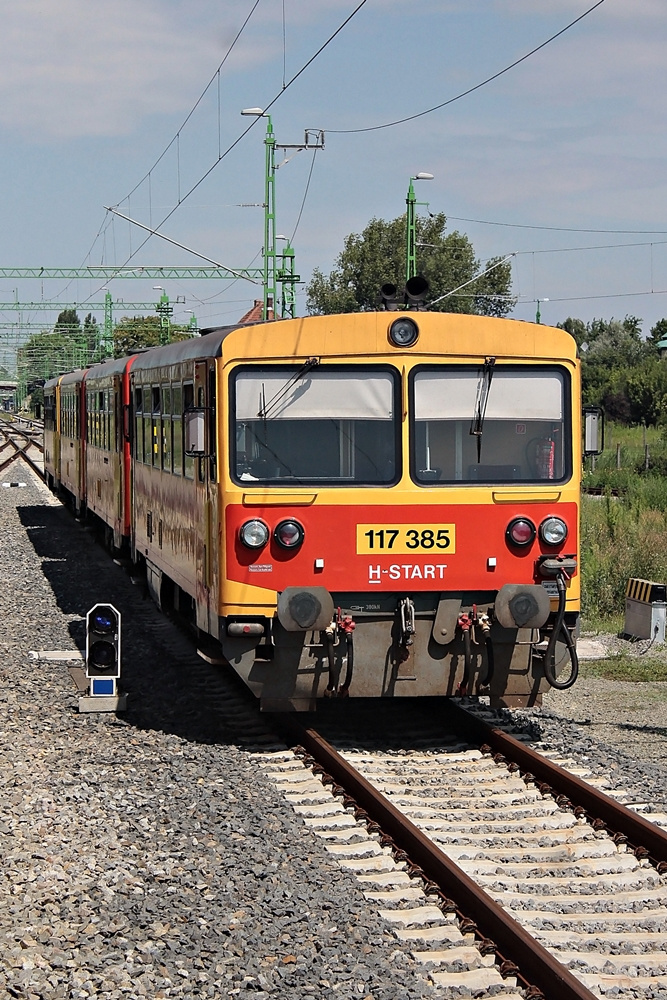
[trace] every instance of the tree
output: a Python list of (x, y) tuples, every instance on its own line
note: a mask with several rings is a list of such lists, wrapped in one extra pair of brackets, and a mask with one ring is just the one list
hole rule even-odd
[(608, 320), (595, 319), (587, 323), (577, 319), (569, 318), (557, 326), (571, 333), (579, 348), (582, 364), (582, 392), (584, 404), (602, 405), (610, 417), (625, 422), (633, 422), (637, 409), (637, 400), (631, 400), (628, 390), (628, 373), (649, 356), (650, 350), (646, 342), (641, 340), (641, 320), (633, 316), (626, 316), (624, 320)]
[(627, 394), (631, 407), (630, 417), (632, 422), (650, 425), (657, 425), (665, 420), (667, 401), (667, 364), (663, 361), (656, 357), (645, 358), (642, 363), (629, 371), (626, 377)]
[[(159, 316), (150, 315), (148, 316), (122, 317), (114, 329), (114, 357), (119, 358), (138, 350), (160, 345), (161, 329), (161, 321)], [(192, 329), (188, 326), (170, 324), (169, 333), (170, 342), (188, 339), (192, 336)]]
[[(473, 247), (467, 236), (456, 231), (445, 234), (446, 215), (439, 213), (426, 219), (417, 217), (416, 226), (418, 271), (428, 280), (430, 288), (428, 299), (436, 311), (475, 313), (483, 315), (505, 316), (511, 311), (517, 301), (511, 297), (511, 268), (509, 262), (501, 263), (499, 258), (488, 261), (485, 270), (497, 265), (484, 274), (480, 274), (480, 263), (475, 256)], [(307, 288), (307, 307), (310, 314), (328, 314), (338, 312), (371, 311), (379, 307), (381, 285), (391, 282), (400, 288), (404, 285), (406, 264), (405, 251), (405, 215), (388, 222), (373, 217), (361, 234), (348, 234), (331, 274), (325, 276), (317, 267)], [(448, 294), (463, 285), (460, 293)]]
[(667, 338), (667, 319), (663, 318), (656, 323), (651, 329), (646, 341), (652, 347), (657, 348), (657, 344), (662, 340)]
[(64, 332), (62, 328), (53, 332), (44, 332), (34, 335), (21, 347), (17, 351), (17, 369), (19, 382), (24, 386), (25, 393), (33, 396), (33, 402), (40, 402), (43, 397), (41, 389), (45, 381), (57, 375), (85, 365), (88, 360), (82, 345), (80, 337), (72, 336), (70, 332)]
[(81, 324), (76, 310), (71, 308), (66, 308), (59, 314), (54, 327), (54, 333), (59, 333), (75, 335), (81, 334)]
[(83, 339), (85, 343), (87, 352), (89, 357), (100, 357), (97, 353), (100, 345), (100, 329), (97, 320), (93, 317), (91, 313), (88, 313), (85, 318), (83, 326)]

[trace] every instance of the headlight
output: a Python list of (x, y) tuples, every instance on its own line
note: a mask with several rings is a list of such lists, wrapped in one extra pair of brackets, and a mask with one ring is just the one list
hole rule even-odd
[(389, 339), (395, 346), (404, 348), (412, 346), (418, 340), (419, 331), (416, 323), (411, 318), (401, 318), (394, 321), (389, 328)]
[(252, 549), (259, 549), (266, 545), (269, 539), (269, 530), (266, 524), (257, 518), (244, 523), (240, 529), (240, 538), (244, 545)]
[(526, 518), (517, 517), (510, 522), (506, 530), (506, 537), (507, 541), (516, 546), (523, 547), (527, 546), (533, 542), (536, 534), (536, 530), (534, 524)]
[(295, 549), (303, 542), (304, 536), (304, 530), (300, 523), (293, 520), (286, 520), (279, 523), (274, 532), (274, 537), (276, 541), (282, 548), (289, 549)]
[(553, 516), (544, 520), (541, 524), (539, 530), (540, 537), (545, 544), (552, 546), (556, 546), (561, 544), (566, 540), (568, 533), (568, 529), (565, 523), (559, 518)]

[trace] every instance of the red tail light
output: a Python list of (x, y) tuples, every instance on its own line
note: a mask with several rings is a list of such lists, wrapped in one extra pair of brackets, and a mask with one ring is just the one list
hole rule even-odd
[(285, 549), (296, 549), (301, 545), (304, 539), (304, 528), (297, 522), (291, 519), (280, 522), (275, 529), (274, 533), (274, 537), (279, 546)]
[(536, 529), (534, 524), (528, 518), (518, 517), (510, 521), (506, 530), (506, 539), (510, 544), (520, 547), (525, 547), (529, 545), (534, 541), (536, 534)]

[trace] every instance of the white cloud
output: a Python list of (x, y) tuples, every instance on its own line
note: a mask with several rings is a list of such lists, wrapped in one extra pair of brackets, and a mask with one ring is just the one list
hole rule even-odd
[(208, 25), (193, 17), (190, 5), (160, 3), (155, 0), (115, 0), (105, 3), (88, 0), (22, 0), (5, 8), (0, 39), (0, 124), (19, 131), (26, 138), (129, 135), (147, 114), (187, 110), (193, 94), (216, 68), (240, 24), (237, 5), (224, 4), (225, 13), (214, 19), (207, 5)]

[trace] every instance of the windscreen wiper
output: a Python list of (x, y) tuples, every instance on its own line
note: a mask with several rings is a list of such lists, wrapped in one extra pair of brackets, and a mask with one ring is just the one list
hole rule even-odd
[(262, 400), (257, 416), (263, 420), (266, 420), (270, 413), (284, 397), (294, 385), (306, 375), (311, 370), (319, 364), (319, 358), (309, 358), (293, 376), (286, 382), (284, 386), (280, 389), (266, 403), (265, 396), (265, 390), (264, 383), (262, 383)]
[(483, 428), (488, 399), (496, 361), (495, 357), (486, 357), (478, 380), (474, 410), (469, 433), (477, 438), (477, 463), (480, 464), (481, 454), (481, 447)]

